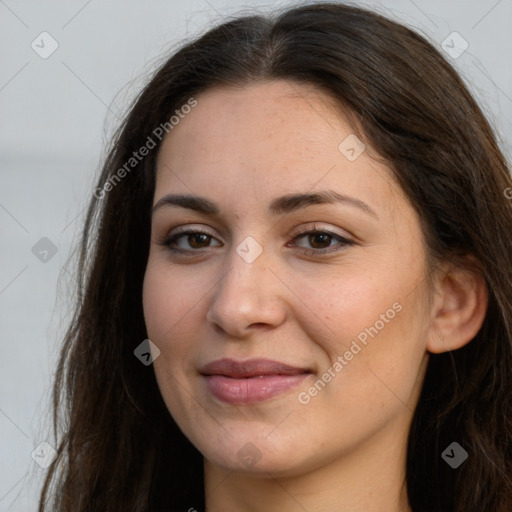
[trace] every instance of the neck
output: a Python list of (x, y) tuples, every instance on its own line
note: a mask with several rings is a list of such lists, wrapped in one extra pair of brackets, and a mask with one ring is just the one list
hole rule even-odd
[(397, 430), (395, 423), (350, 453), (340, 455), (321, 467), (294, 476), (265, 473), (244, 474), (220, 468), (209, 461), (205, 460), (205, 491), (207, 512), (235, 511), (240, 512), (297, 512), (322, 510), (322, 512), (411, 512), (408, 502), (405, 484), (405, 471), (407, 428)]

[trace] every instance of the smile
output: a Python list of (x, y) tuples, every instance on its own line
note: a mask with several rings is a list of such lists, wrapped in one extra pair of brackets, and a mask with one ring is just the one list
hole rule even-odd
[(289, 390), (297, 385), (312, 373), (310, 369), (291, 366), (280, 362), (263, 359), (253, 359), (246, 361), (236, 361), (229, 359), (221, 359), (208, 364), (201, 369), (200, 373), (206, 381), (207, 388), (212, 395), (219, 400), (235, 405), (245, 405), (265, 401)]

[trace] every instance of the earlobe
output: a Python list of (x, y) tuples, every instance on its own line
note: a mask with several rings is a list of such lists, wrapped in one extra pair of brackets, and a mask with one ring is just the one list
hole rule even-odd
[(440, 353), (456, 350), (464, 346), (474, 338), (483, 324), (487, 310), (488, 300), (488, 289), (482, 274), (476, 270), (472, 271), (464, 268), (452, 266), (439, 277), (436, 294), (432, 307), (432, 323), (427, 342), (427, 350), (432, 353)]

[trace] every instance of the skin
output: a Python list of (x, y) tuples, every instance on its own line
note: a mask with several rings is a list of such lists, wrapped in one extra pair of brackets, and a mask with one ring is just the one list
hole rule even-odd
[[(163, 205), (154, 211), (150, 252), (144, 282), (143, 303), (148, 336), (161, 352), (153, 363), (157, 382), (171, 416), (204, 457), (207, 511), (410, 511), (404, 486), (407, 435), (430, 353), (457, 349), (471, 340), (483, 322), (487, 294), (482, 279), (444, 264), (436, 274), (432, 289), (426, 283), (426, 252), (418, 216), (384, 163), (376, 161), (370, 146), (351, 162), (337, 146), (354, 131), (331, 100), (310, 86), (277, 80), (234, 88), (214, 88), (197, 97), (198, 105), (168, 134), (159, 152), (154, 204), (169, 193), (199, 195), (218, 205), (219, 215), (204, 214), (178, 206)], [(243, 360), (260, 356), (314, 371), (298, 386), (259, 404), (231, 405), (212, 397), (198, 371), (203, 364), (224, 357)], [(375, 214), (348, 203), (315, 204), (273, 216), (267, 209), (272, 200), (281, 195), (331, 190), (366, 203)], [(161, 243), (180, 226), (204, 229), (212, 238), (182, 237), (173, 245), (191, 251), (177, 254)], [(354, 339), (379, 320), (385, 324), (349, 361), (344, 356)], [(263, 248), (261, 254), (249, 264), (236, 251), (249, 235)], [(299, 230), (316, 230), (342, 236), (354, 243), (342, 246), (337, 238), (300, 236)], [(331, 380), (313, 396), (307, 391), (331, 368)], [(385, 323), (381, 316), (398, 304), (401, 310)], [(248, 466), (239, 455), (249, 451), (258, 461)], [(340, 355), (346, 363), (339, 372), (332, 369)], [(307, 395), (311, 398), (306, 404), (298, 400)]]

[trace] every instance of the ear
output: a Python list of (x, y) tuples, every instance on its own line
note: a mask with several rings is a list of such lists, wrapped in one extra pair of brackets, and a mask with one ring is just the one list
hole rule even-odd
[[(452, 263), (443, 265), (436, 279), (434, 297), (431, 310), (432, 318), (431, 328), (427, 340), (427, 350), (432, 353), (439, 353), (456, 350), (466, 345), (475, 337), (482, 325), (487, 311), (488, 301), (488, 290), (482, 274), (477, 270), (478, 266), (473, 270), (457, 266)], [(474, 258), (467, 257), (475, 264)]]

